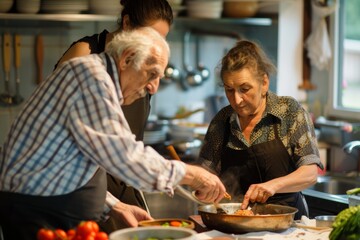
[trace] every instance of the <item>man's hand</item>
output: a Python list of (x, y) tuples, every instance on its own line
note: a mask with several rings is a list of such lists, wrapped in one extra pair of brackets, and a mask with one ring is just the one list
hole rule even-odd
[(187, 171), (185, 176), (180, 183), (183, 184), (188, 185), (196, 191), (196, 195), (199, 200), (205, 202), (219, 202), (224, 196), (226, 190), (223, 184), (217, 176), (213, 174), (201, 167), (192, 165), (187, 165)]
[(153, 220), (153, 218), (144, 210), (139, 207), (132, 205), (126, 204), (121, 202), (117, 202), (113, 207), (111, 213), (112, 216), (120, 220), (128, 226), (131, 227), (136, 227), (138, 226), (138, 222), (144, 220)]

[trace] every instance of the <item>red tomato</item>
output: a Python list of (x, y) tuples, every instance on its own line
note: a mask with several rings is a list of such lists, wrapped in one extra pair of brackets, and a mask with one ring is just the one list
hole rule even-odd
[(99, 231), (99, 225), (94, 221), (88, 221), (91, 223), (93, 231), (96, 233), (100, 232)]
[(67, 235), (65, 231), (61, 229), (56, 229), (55, 231), (54, 229), (55, 239), (56, 240), (65, 240), (67, 239)]
[(95, 240), (95, 236), (91, 235), (86, 236), (88, 237), (83, 238), (83, 240)]
[(43, 228), (41, 228), (37, 233), (37, 240), (54, 240), (55, 238), (55, 234), (52, 230)]
[(98, 232), (95, 237), (95, 240), (108, 240), (108, 237), (107, 233), (103, 232)]
[(76, 233), (75, 229), (69, 229), (67, 232), (67, 236), (69, 240), (73, 239), (73, 238), (76, 234)]
[(67, 235), (65, 231), (61, 229), (57, 229), (53, 231), (54, 235), (54, 239), (57, 240), (67, 240)]
[(90, 235), (95, 236), (96, 232), (95, 234), (93, 227), (93, 223), (90, 221), (82, 221), (77, 227), (77, 235), (78, 235), (84, 238)]

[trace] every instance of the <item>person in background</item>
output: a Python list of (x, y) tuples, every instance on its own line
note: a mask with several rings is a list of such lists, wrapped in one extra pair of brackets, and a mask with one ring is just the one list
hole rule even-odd
[[(173, 12), (167, 0), (121, 0), (120, 3), (123, 7), (119, 21), (117, 30), (113, 32), (104, 30), (100, 33), (82, 38), (73, 43), (67, 51), (63, 55), (58, 62), (55, 67), (56, 68), (63, 62), (72, 58), (86, 55), (94, 53), (99, 53), (103, 52), (107, 43), (112, 39), (115, 34), (125, 30), (135, 30), (144, 27), (150, 27), (156, 30), (164, 37), (166, 37), (173, 21)], [(151, 95), (148, 94), (129, 105), (122, 106), (123, 111), (132, 131), (135, 135), (137, 140), (143, 140), (144, 131), (150, 111), (150, 101)], [(149, 212), (147, 205), (142, 192), (137, 190), (130, 186), (128, 186), (122, 181), (107, 173), (108, 190), (114, 196), (123, 202), (141, 207)], [(110, 232), (116, 229), (126, 227), (129, 225), (119, 221), (111, 216), (106, 222), (100, 223), (100, 227), (106, 232)]]
[[(66, 61), (41, 84), (27, 101), (12, 125), (4, 144), (0, 162), (0, 222), (5, 239), (35, 239), (36, 233), (40, 228), (60, 229), (71, 229), (84, 220), (99, 220), (106, 217), (110, 211), (117, 207), (117, 202), (107, 195), (106, 186), (106, 171), (134, 187), (151, 192), (164, 192), (171, 196), (179, 184), (188, 185), (196, 191), (199, 200), (219, 202), (223, 197), (226, 190), (219, 178), (199, 166), (192, 166), (176, 160), (166, 160), (153, 149), (145, 146), (141, 141), (136, 141), (124, 116), (121, 106), (130, 104), (147, 93), (155, 94), (168, 62), (170, 52), (169, 45), (159, 33), (151, 28), (146, 27), (135, 31), (124, 31), (115, 35), (104, 53), (84, 56)], [(130, 212), (120, 212), (119, 216), (137, 227), (137, 221), (150, 218), (142, 208), (134, 207)]]
[(223, 86), (227, 98), (230, 104), (222, 109), (215, 115), (210, 124), (199, 157), (199, 164), (214, 171), (224, 183), (230, 193), (234, 196), (244, 196), (242, 209), (246, 209), (250, 202), (271, 203), (287, 205), (298, 208), (297, 219), (304, 215), (308, 216), (307, 205), (301, 191), (316, 183), (318, 167), (323, 168), (320, 159), (313, 125), (309, 115), (304, 109), (294, 98), (286, 96), (278, 96), (269, 90), (270, 75), (275, 72), (276, 68), (259, 45), (251, 41), (244, 40), (238, 42), (222, 59), (219, 67)]

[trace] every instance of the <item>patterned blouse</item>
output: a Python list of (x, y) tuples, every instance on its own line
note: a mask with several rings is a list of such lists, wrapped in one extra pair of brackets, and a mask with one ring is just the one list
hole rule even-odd
[(295, 164), (297, 168), (304, 165), (316, 164), (323, 170), (323, 166), (320, 161), (318, 147), (313, 125), (309, 115), (299, 103), (294, 98), (285, 96), (278, 96), (271, 92), (268, 92), (266, 101), (266, 108), (260, 121), (256, 125), (251, 134), (249, 143), (244, 137), (239, 126), (236, 112), (229, 105), (220, 110), (212, 120), (208, 129), (203, 146), (200, 152), (199, 159), (199, 163), (203, 166), (211, 169), (219, 174), (221, 169), (221, 151), (224, 144), (224, 137), (226, 126), (230, 123), (230, 133), (229, 140), (226, 144), (227, 147), (237, 150), (242, 150), (254, 145), (270, 141), (275, 138), (274, 128), (278, 128), (278, 134), (281, 140)]

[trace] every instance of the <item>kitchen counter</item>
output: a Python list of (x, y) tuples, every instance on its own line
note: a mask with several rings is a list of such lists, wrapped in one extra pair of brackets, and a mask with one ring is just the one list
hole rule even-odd
[(227, 236), (230, 239), (236, 239), (240, 240), (245, 239), (272, 240), (291, 239), (314, 240), (314, 239), (321, 240), (327, 240), (331, 230), (321, 230), (323, 231), (316, 230), (306, 229), (294, 227), (291, 227), (285, 231), (279, 233), (264, 231), (233, 235), (235, 234), (228, 234), (215, 230), (211, 230), (206, 227), (203, 222), (200, 215), (193, 215), (188, 218), (193, 221), (194, 221), (195, 225), (195, 229), (198, 233), (196, 240), (207, 240), (214, 239), (214, 240), (218, 237), (223, 237)]
[(348, 200), (348, 196), (346, 195), (340, 195), (330, 194), (309, 189), (305, 189), (307, 190), (302, 191), (304, 195), (308, 205), (309, 209), (309, 217), (312, 218), (319, 215), (336, 215), (341, 211), (349, 207)]

